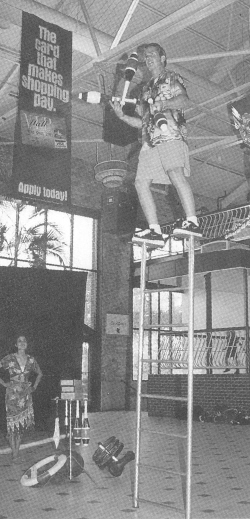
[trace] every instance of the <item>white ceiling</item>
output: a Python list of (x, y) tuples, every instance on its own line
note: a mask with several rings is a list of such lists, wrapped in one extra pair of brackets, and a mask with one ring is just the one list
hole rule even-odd
[[(110, 155), (110, 146), (102, 141), (103, 111), (101, 107), (79, 102), (78, 95), (79, 91), (100, 90), (105, 85), (106, 91), (111, 91), (117, 83), (116, 94), (122, 94), (125, 79), (117, 75), (117, 65), (125, 67), (128, 55), (141, 44), (152, 41), (158, 42), (166, 49), (169, 67), (181, 73), (185, 80), (189, 96), (193, 104), (186, 112), (188, 124), (192, 187), (199, 204), (204, 205), (210, 210), (216, 210), (218, 198), (225, 196), (223, 206), (245, 204), (247, 188), (244, 169), (243, 152), (228, 116), (227, 102), (250, 94), (250, 46), (249, 41), (250, 21), (250, 0), (108, 0), (43, 0), (39, 2), (32, 0), (0, 0), (0, 140), (3, 145), (13, 142), (18, 90), (21, 31), (21, 10), (32, 13), (41, 18), (73, 32), (73, 81), (72, 104), (72, 155), (95, 165), (98, 145), (98, 160), (106, 160)], [(126, 159), (131, 147), (116, 147), (112, 148), (112, 157)], [(134, 86), (146, 78), (145, 66), (141, 64), (133, 80)]]

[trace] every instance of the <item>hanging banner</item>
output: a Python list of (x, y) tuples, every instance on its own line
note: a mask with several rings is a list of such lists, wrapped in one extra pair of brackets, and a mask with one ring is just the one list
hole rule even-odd
[(21, 56), (18, 111), (15, 132), (12, 180), (12, 196), (18, 199), (22, 198), (56, 203), (62, 205), (70, 205), (71, 167), (71, 101), (72, 79), (72, 33), (68, 31), (28, 13), (22, 12)]

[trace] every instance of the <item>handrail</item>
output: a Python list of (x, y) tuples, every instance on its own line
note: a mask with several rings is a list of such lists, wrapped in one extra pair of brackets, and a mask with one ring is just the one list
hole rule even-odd
[[(202, 229), (203, 236), (201, 241), (211, 241), (219, 239), (225, 239), (232, 238), (236, 240), (246, 239), (245, 233), (250, 237), (250, 205), (245, 205), (243, 206), (227, 209), (204, 215), (198, 217), (199, 224)], [(170, 234), (172, 224), (166, 224), (161, 227), (163, 234)]]
[[(226, 369), (239, 369), (246, 370), (246, 331), (244, 327), (231, 329), (227, 328), (219, 329), (214, 329), (209, 332), (205, 330), (194, 331), (194, 372), (202, 371), (203, 372), (214, 370), (224, 371)], [(158, 374), (171, 373), (185, 373), (187, 369), (188, 355), (188, 336), (187, 331), (180, 330), (176, 331), (166, 330), (160, 332), (160, 346), (157, 352), (154, 349), (152, 354), (143, 356), (150, 362), (144, 367), (144, 379), (148, 373)], [(145, 333), (149, 333), (153, 330), (145, 330)]]

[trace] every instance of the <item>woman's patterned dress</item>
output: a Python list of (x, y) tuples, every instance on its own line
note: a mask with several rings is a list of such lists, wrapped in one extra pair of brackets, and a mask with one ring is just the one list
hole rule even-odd
[(7, 435), (9, 435), (15, 431), (22, 433), (24, 429), (28, 428), (34, 424), (34, 411), (33, 407), (31, 382), (29, 382), (29, 377), (31, 372), (35, 372), (38, 373), (39, 367), (34, 357), (27, 355), (27, 359), (24, 368), (21, 367), (15, 354), (14, 353), (6, 356), (0, 361), (0, 368), (2, 368), (9, 371), (10, 379), (10, 386), (6, 388), (5, 400), (7, 427)]

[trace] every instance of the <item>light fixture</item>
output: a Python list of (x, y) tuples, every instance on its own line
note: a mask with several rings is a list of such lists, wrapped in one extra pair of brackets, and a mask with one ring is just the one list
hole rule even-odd
[(115, 160), (110, 160), (98, 163), (94, 168), (95, 172), (95, 180), (102, 183), (105, 187), (112, 188), (117, 188), (122, 185), (123, 181), (127, 174), (127, 164), (125, 161)]
[(127, 175), (127, 169), (128, 165), (125, 161), (117, 159), (112, 159), (112, 151), (114, 145), (110, 144), (110, 153), (109, 160), (99, 162), (98, 157), (98, 143), (96, 146), (96, 159), (97, 164), (94, 166), (95, 178), (96, 181), (102, 183), (104, 187), (111, 188), (118, 188), (122, 185), (123, 181)]

